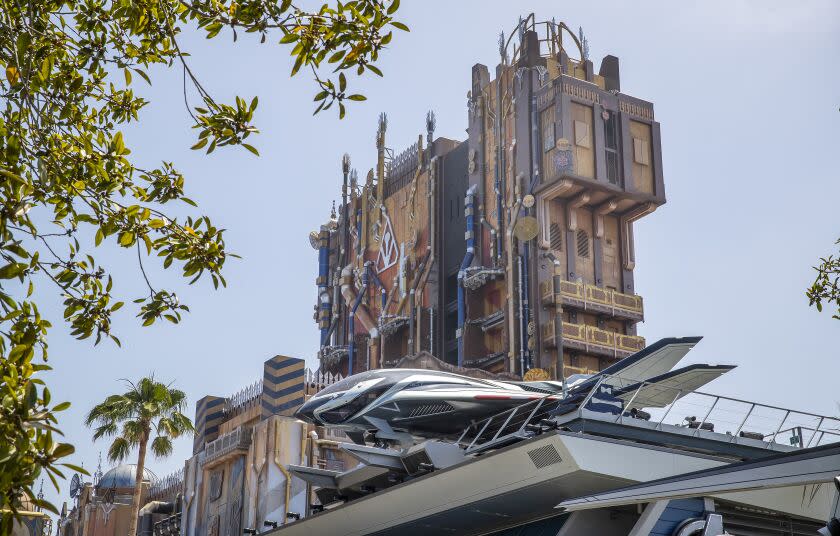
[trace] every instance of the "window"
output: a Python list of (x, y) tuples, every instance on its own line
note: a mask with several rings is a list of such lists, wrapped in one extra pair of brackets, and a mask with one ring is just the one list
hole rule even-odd
[(634, 161), (639, 164), (647, 166), (650, 164), (649, 152), (650, 154), (649, 144), (646, 140), (638, 138), (633, 138), (634, 154)]
[(562, 251), (562, 231), (560, 227), (557, 223), (552, 223), (549, 228), (550, 242), (550, 246), (552, 250), (558, 251)]
[(580, 229), (577, 232), (577, 253), (579, 257), (585, 258), (589, 258), (590, 253), (589, 238), (588, 234), (584, 230)]
[(618, 185), (619, 181), (620, 170), (619, 163), (619, 127), (617, 113), (610, 111), (605, 111), (605, 150), (607, 178), (610, 183)]
[(591, 146), (589, 124), (583, 121), (574, 120), (575, 145), (585, 148), (590, 148)]

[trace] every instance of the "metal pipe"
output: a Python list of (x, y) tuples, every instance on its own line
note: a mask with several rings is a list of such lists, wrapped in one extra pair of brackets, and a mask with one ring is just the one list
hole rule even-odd
[(407, 348), (407, 355), (413, 355), (415, 335), (415, 291), (412, 287), (409, 292), (408, 302), (409, 312), (409, 334)]
[(331, 315), (332, 308), (328, 290), (329, 286), (329, 231), (323, 226), (321, 232), (319, 248), (318, 302), (319, 308), (320, 344), (321, 348), (325, 347), (328, 341), (329, 335), (329, 323), (327, 320)]
[[(437, 245), (435, 237), (436, 227), (436, 183), (435, 185), (437, 158), (434, 154), (434, 145), (430, 140), (428, 144), (430, 156), (428, 167), (429, 179), (428, 177), (429, 217), (429, 248), (430, 252), (429, 265), (430, 270), (434, 265), (436, 258), (436, 247)], [(435, 354), (435, 300), (431, 299), (429, 306), (430, 327), (429, 334), (429, 352)], [(431, 138), (431, 131), (428, 136)]]
[[(523, 341), (524, 357), (524, 362), (528, 369), (532, 368), (531, 357), (531, 353), (529, 345), (530, 341), (529, 327), (531, 319), (529, 293), (530, 295), (530, 265), (529, 261), (530, 255), (530, 245), (529, 241), (525, 241), (522, 268), (522, 287), (523, 289), (522, 300), (523, 320), (522, 318), (523, 330), (522, 337)], [(527, 370), (523, 369), (523, 375)]]
[(519, 324), (519, 347), (520, 369), (520, 375), (524, 376), (525, 372), (525, 339), (526, 335), (523, 326), (524, 313), (523, 308), (523, 287), (522, 274), (523, 268), (522, 255), (517, 255), (517, 269), (518, 275), (517, 280)]
[(554, 334), (557, 354), (556, 359), (556, 372), (561, 381), (562, 385), (563, 396), (566, 397), (568, 393), (568, 388), (564, 369), (565, 365), (563, 353), (562, 338), (562, 325), (563, 321), (562, 314), (562, 300), (561, 295), (562, 275), (562, 270), (560, 260), (550, 251), (544, 255), (552, 261), (554, 267), (553, 282), (554, 320)]
[(349, 332), (350, 340), (348, 346), (348, 377), (353, 374), (353, 369), (355, 353), (355, 342), (354, 321), (357, 310), (369, 286), (369, 281), (368, 276), (369, 266), (366, 262), (362, 275), (362, 287), (360, 291), (357, 295), (349, 314)]
[(502, 237), (503, 221), (502, 214), (503, 210), (502, 201), (502, 179), (504, 160), (504, 140), (502, 130), (503, 126), (502, 109), (502, 81), (499, 75), (504, 72), (503, 68), (497, 72), (496, 89), (496, 112), (495, 116), (496, 148), (494, 162), (494, 188), (496, 196), (496, 208), (498, 232), (495, 237), (496, 241), (496, 254), (494, 260), (494, 267), (501, 261), (502, 251)]
[(474, 206), (476, 185), (472, 185), (467, 191), (465, 197), (465, 205), (466, 229), (465, 235), (466, 241), (466, 252), (461, 264), (457, 277), (457, 307), (458, 327), (456, 331), (456, 335), (458, 347), (458, 359), (457, 363), (459, 367), (463, 367), (464, 353), (464, 340), (463, 340), (466, 312), (464, 280), (466, 273), (466, 269), (471, 265), (474, 258), (475, 249), (474, 228)]

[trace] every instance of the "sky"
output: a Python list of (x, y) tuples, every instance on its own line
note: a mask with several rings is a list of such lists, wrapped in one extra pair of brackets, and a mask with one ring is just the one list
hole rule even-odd
[[(243, 256), (226, 264), (227, 289), (215, 291), (207, 280), (188, 287), (179, 275), (145, 264), (155, 284), (174, 289), (191, 310), (180, 324), (142, 328), (128, 305), (117, 314), (113, 326), (123, 346), (75, 341), (62, 323), (60, 301), (53, 295), (41, 310), (56, 325), (49, 336), (52, 371), (45, 376), (55, 399), (73, 402), (59, 423), (77, 450), (74, 461), (93, 471), (108, 442), (93, 442), (83, 420), (87, 410), (110, 394), (124, 391), (123, 378), (135, 379), (151, 373), (187, 392), (192, 417), (196, 400), (206, 395), (228, 396), (261, 377), (263, 361), (277, 354), (304, 358), (314, 366), (318, 341), (313, 312), (318, 258), (307, 237), (329, 218), (331, 201), (340, 197), (341, 157), (347, 151), (362, 178), (375, 161), (374, 136), (379, 112), (388, 113), (387, 145), (399, 152), (423, 133), (426, 110), (437, 113), (436, 135), (465, 140), (471, 67), (476, 63), (496, 66), (498, 32), (511, 32), (520, 16), (535, 12), (538, 20), (555, 19), (585, 30), (596, 67), (606, 53), (620, 57), (622, 92), (653, 102), (661, 130), (667, 204), (636, 224), (636, 291), (645, 298), (645, 319), (638, 332), (650, 342), (666, 336), (702, 335), (706, 337), (685, 360), (738, 365), (737, 369), (706, 388), (715, 393), (823, 414), (840, 414), (840, 322), (809, 307), (803, 292), (812, 281), (818, 258), (837, 251), (838, 227), (840, 108), (840, 4), (834, 0), (773, 1), (760, 0), (537, 2), (404, 0), (398, 16), (412, 31), (397, 34), (379, 64), (385, 77), (360, 79), (353, 88), (367, 95), (367, 102), (352, 104), (344, 121), (331, 112), (312, 117), (315, 85), (303, 75), (290, 80), (289, 50), (240, 35), (236, 44), (223, 35), (211, 41), (187, 32), (180, 43), (205, 88), (222, 101), (258, 96), (259, 158), (242, 149), (220, 149), (208, 156), (188, 148), (196, 141), (183, 101), (181, 70), (155, 69), (151, 87), (135, 83), (135, 90), (150, 101), (138, 124), (124, 131), (137, 163), (156, 166), (162, 160), (174, 162), (187, 178), (187, 195), (225, 231), (229, 250)], [(130, 300), (143, 294), (143, 283), (132, 252), (107, 246), (96, 249), (97, 259), (114, 271), (115, 290)], [(191, 454), (191, 437), (179, 440), (171, 458), (147, 462), (159, 477), (179, 469)], [(69, 499), (66, 482), (59, 494), (45, 486), (46, 497), (57, 504)]]

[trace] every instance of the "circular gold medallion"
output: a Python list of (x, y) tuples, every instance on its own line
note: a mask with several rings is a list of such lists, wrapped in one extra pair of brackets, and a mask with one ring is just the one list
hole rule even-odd
[(539, 226), (536, 218), (532, 216), (523, 216), (518, 219), (514, 228), (514, 234), (519, 240), (526, 241), (531, 240), (537, 236), (539, 228)]

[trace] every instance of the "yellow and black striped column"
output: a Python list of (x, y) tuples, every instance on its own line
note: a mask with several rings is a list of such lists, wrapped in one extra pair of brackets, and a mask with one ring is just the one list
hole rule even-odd
[(265, 418), (271, 415), (284, 415), (291, 416), (298, 407), (304, 403), (305, 370), (305, 360), (278, 355), (265, 362), (264, 369), (262, 399), (262, 417)]
[(224, 397), (211, 396), (207, 395), (196, 402), (196, 412), (194, 422), (195, 432), (194, 437), (193, 454), (195, 455), (203, 449), (205, 443), (218, 437), (219, 427), (223, 420), (225, 401)]

